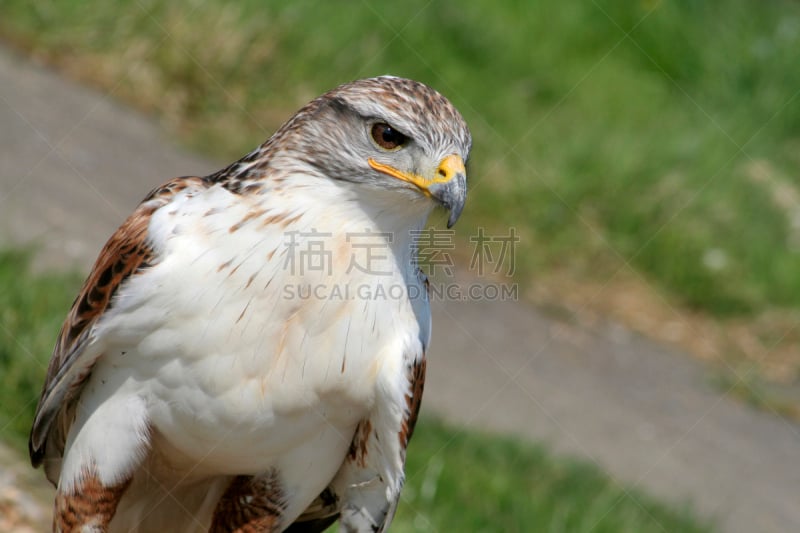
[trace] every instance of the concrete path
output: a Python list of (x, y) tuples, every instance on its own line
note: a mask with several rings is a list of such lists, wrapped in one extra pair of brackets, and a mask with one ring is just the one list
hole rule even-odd
[[(703, 364), (611, 324), (586, 330), (553, 320), (531, 307), (513, 302), (435, 302), (434, 307), (434, 338), (423, 410), (475, 428), (512, 433), (547, 443), (555, 451), (593, 461), (623, 485), (634, 485), (668, 501), (690, 504), (728, 533), (800, 532), (800, 427), (717, 394), (708, 384), (708, 373)], [(222, 166), (188, 154), (167, 141), (154, 124), (99, 93), (74, 85), (0, 48), (0, 241), (43, 245), (38, 267), (77, 266), (85, 270), (109, 234), (151, 187), (176, 175), (207, 173)]]

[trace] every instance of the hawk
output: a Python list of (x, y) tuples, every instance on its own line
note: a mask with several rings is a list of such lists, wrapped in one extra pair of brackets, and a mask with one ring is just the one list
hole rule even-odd
[(321, 531), (338, 519), (343, 531), (384, 531), (392, 520), (404, 479), (405, 455), (420, 405), (431, 326), (426, 278), (415, 262), (415, 238), (437, 204), (449, 210), (448, 228), (457, 221), (466, 200), (466, 164), (472, 136), (460, 114), (446, 98), (422, 83), (389, 75), (347, 83), (309, 102), (259, 148), (215, 174), (175, 178), (151, 192), (107, 242), (68, 314), (54, 348), (29, 440), (30, 459), (56, 487), (54, 529), (58, 531)]

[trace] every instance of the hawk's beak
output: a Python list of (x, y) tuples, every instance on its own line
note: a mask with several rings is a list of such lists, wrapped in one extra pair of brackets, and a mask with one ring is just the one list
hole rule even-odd
[(453, 154), (444, 158), (437, 169), (433, 183), (428, 188), (429, 194), (440, 201), (443, 206), (450, 211), (447, 227), (451, 228), (459, 218), (466, 200), (466, 172), (464, 162), (460, 156)]
[(461, 157), (455, 154), (451, 154), (443, 159), (431, 177), (427, 178), (414, 174), (403, 172), (391, 166), (380, 163), (371, 158), (367, 161), (371, 167), (380, 172), (416, 185), (425, 195), (437, 199), (450, 213), (447, 225), (448, 229), (455, 224), (463, 209), (466, 199), (466, 172), (464, 163)]

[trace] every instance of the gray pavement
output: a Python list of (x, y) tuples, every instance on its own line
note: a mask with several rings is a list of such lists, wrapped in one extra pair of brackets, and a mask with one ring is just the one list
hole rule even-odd
[[(531, 306), (513, 302), (438, 302), (434, 303), (434, 333), (423, 410), (478, 429), (515, 434), (548, 444), (554, 451), (594, 462), (623, 485), (638, 487), (665, 500), (691, 506), (729, 533), (800, 532), (800, 427), (768, 413), (758, 412), (718, 393), (709, 384), (709, 371), (702, 363), (610, 323), (590, 328), (553, 320)], [(186, 153), (168, 141), (155, 124), (100, 93), (77, 86), (0, 48), (0, 242), (39, 244), (38, 268), (88, 267), (104, 241), (151, 187), (177, 175), (209, 173), (222, 165)]]

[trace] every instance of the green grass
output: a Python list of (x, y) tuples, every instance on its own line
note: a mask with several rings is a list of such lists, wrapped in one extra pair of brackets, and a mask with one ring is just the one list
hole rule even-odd
[(49, 359), (60, 327), (80, 286), (79, 277), (72, 275), (33, 275), (28, 267), (30, 254), (24, 252), (0, 250), (0, 384), (0, 436), (22, 449), (26, 447), (27, 439)]
[(626, 492), (592, 465), (553, 458), (541, 447), (525, 444), (517, 440), (463, 431), (423, 418), (411, 444), (407, 465), (407, 484), (392, 532), (426, 531), (512, 532), (535, 531), (555, 533), (686, 532), (710, 531), (710, 527), (695, 521), (687, 510), (677, 511), (656, 503), (637, 491)]
[(499, 230), (516, 225), (523, 239), (517, 258), (517, 276), (524, 284), (538, 274), (568, 270), (573, 277), (606, 280), (626, 261), (676, 303), (722, 316), (744, 316), (770, 308), (800, 308), (800, 231), (792, 222), (800, 211), (800, 68), (800, 4), (791, 1), (725, 0), (709, 4), (687, 0), (597, 0), (590, 2), (457, 0), (391, 3), (299, 1), (287, 3), (205, 1), (104, 0), (39, 2), (4, 0), (0, 35), (154, 113), (189, 144), (229, 160), (257, 145), (304, 101), (346, 80), (389, 72), (426, 81), (450, 97), (463, 112), (475, 133), (471, 198), (459, 231), (466, 234), (481, 224)]
[[(510, 439), (460, 430), (423, 418), (414, 436), (407, 462), (407, 485), (393, 531), (480, 531), (617, 532), (710, 531), (709, 527), (695, 520), (689, 511), (670, 509), (635, 491), (628, 494), (593, 466), (550, 457), (542, 448)], [(62, 321), (79, 286), (79, 278), (68, 275), (32, 275), (28, 263), (28, 254), (0, 250), (0, 377), (0, 437), (23, 450), (51, 350)]]

